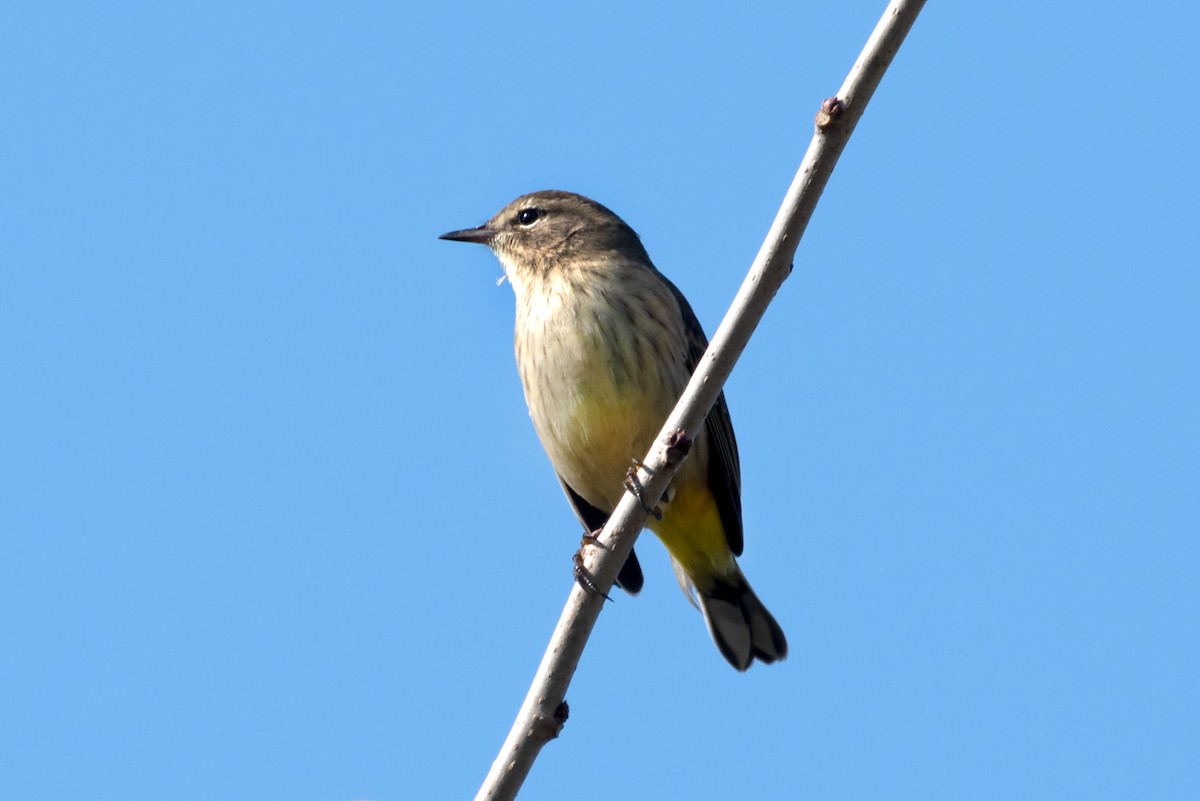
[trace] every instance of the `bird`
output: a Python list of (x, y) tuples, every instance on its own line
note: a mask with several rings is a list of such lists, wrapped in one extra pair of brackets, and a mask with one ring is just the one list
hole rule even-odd
[[(441, 239), (487, 245), (499, 260), (516, 296), (514, 346), (518, 369), (532, 422), (575, 514), (588, 532), (601, 528), (624, 494), (630, 461), (647, 453), (708, 345), (703, 329), (683, 293), (654, 266), (637, 233), (610, 209), (580, 194), (551, 190), (525, 194), (510, 202), (483, 225), (442, 234)], [(737, 670), (746, 671), (755, 660), (768, 664), (787, 657), (787, 643), (783, 630), (752, 589), (735, 559), (744, 551), (739, 456), (727, 402), (722, 392), (659, 504), (660, 519), (649, 517), (646, 524), (666, 547), (683, 593), (702, 613), (708, 630), (721, 655)], [(642, 589), (644, 578), (636, 554), (631, 552), (616, 582), (633, 595)]]

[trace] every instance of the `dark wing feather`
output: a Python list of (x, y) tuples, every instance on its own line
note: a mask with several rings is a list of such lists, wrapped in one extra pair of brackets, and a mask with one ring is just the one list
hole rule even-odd
[[(710, 490), (714, 495), (729, 547), (735, 556), (741, 556), (743, 548), (742, 512), (740, 494), (740, 465), (736, 441), (726, 400), (722, 391), (705, 420), (705, 428), (709, 443), (708, 477)], [(688, 338), (687, 367), (689, 374), (694, 372), (708, 345), (708, 341), (698, 320), (683, 294), (668, 281), (680, 307)]]
[[(602, 528), (608, 520), (609, 514), (603, 512), (590, 504), (571, 488), (560, 474), (558, 476), (560, 483), (579, 520), (589, 532)], [(635, 551), (631, 551), (618, 575), (616, 584), (630, 594), (635, 595), (641, 591), (645, 580)]]

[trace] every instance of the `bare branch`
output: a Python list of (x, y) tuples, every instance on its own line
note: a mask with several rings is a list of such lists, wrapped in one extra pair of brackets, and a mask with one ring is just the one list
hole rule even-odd
[[(925, 0), (892, 0), (837, 95), (821, 104), (812, 141), (773, 224), (743, 284), (686, 389), (638, 473), (644, 499), (651, 508), (659, 500), (686, 454), (677, 446), (683, 436), (694, 439), (770, 301), (789, 274), (796, 248), (832, 171), (867, 104), (923, 6)], [(557, 735), (567, 717), (566, 691), (605, 599), (600, 596), (574, 587), (513, 727), (475, 800), (506, 801), (515, 797), (542, 746)], [(607, 594), (645, 521), (646, 509), (632, 494), (626, 493), (599, 537), (607, 549), (587, 548), (591, 562), (584, 564), (596, 589)]]

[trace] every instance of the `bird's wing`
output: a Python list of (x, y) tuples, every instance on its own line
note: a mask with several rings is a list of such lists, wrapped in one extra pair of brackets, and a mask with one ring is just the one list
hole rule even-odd
[[(559, 481), (577, 517), (589, 532), (596, 531), (604, 526), (610, 516), (590, 504), (571, 488), (563, 477), (559, 475)], [(628, 593), (635, 595), (641, 591), (645, 580), (635, 551), (631, 550), (618, 575), (617, 584)]]
[[(705, 420), (705, 430), (708, 436), (710, 455), (708, 469), (709, 487), (716, 501), (728, 544), (735, 556), (741, 556), (743, 549), (743, 535), (740, 490), (740, 465), (736, 441), (726, 399), (722, 391)], [(696, 316), (682, 293), (668, 281), (679, 304), (688, 337), (686, 364), (689, 374), (694, 372), (708, 345), (708, 341)]]

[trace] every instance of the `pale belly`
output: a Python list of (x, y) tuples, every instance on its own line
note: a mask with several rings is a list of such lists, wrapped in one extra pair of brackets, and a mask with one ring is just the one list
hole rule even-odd
[(557, 472), (590, 503), (603, 511), (611, 511), (620, 499), (626, 474), (634, 459), (642, 459), (652, 444), (673, 404), (673, 399), (663, 403), (647, 395), (662, 395), (657, 391), (644, 392), (633, 386), (618, 389), (609, 382), (584, 381), (570, 388), (562, 387), (551, 402), (529, 407), (542, 442)]
[(519, 302), (516, 335), (517, 360), (531, 417), (555, 469), (573, 490), (594, 506), (609, 513), (622, 498), (624, 478), (634, 459), (643, 459), (676, 402), (688, 377), (683, 367), (686, 338), (675, 300), (660, 282), (643, 283), (640, 271), (626, 276), (622, 291), (635, 300), (623, 305), (597, 303), (594, 295), (605, 295), (600, 289), (584, 297), (548, 282), (528, 290), (537, 294), (532, 302)]

